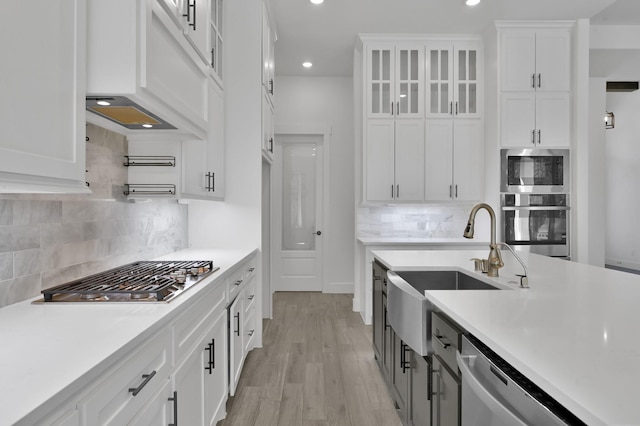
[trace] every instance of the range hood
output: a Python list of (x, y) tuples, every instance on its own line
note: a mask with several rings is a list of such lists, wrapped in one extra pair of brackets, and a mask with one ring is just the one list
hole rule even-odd
[(177, 129), (175, 127), (129, 99), (123, 96), (86, 96), (86, 108), (87, 110), (130, 130), (149, 130), (154, 129), (158, 130), (173, 129)]

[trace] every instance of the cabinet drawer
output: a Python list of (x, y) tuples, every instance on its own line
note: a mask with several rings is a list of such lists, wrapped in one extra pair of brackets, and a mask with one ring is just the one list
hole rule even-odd
[(256, 260), (255, 256), (250, 260), (243, 266), (244, 272), (244, 278), (245, 282), (247, 282), (251, 280), (256, 275), (257, 271)]
[(461, 344), (461, 331), (456, 327), (442, 314), (435, 311), (432, 315), (432, 341), (434, 352), (441, 357), (448, 367), (457, 372), (456, 352), (459, 351)]
[(173, 325), (175, 356), (176, 363), (183, 358), (192, 348), (202, 340), (203, 335), (213, 321), (213, 317), (224, 309), (226, 290), (225, 286), (221, 284), (211, 291), (206, 292), (194, 305), (176, 319)]
[(243, 339), (243, 357), (246, 357), (246, 354), (252, 349), (255, 336), (256, 329), (255, 318), (255, 310), (252, 310), (246, 314), (242, 330), (244, 334)]
[(253, 279), (247, 283), (246, 287), (242, 292), (244, 300), (244, 308), (246, 314), (250, 311), (255, 310), (256, 296), (256, 290), (257, 288), (255, 279)]
[(241, 267), (232, 273), (228, 280), (228, 294), (229, 292), (228, 301), (231, 304), (239, 294), (244, 282), (244, 269), (241, 265)]
[(150, 338), (136, 351), (131, 355), (118, 362), (104, 373), (104, 380), (84, 399), (78, 405), (84, 425), (126, 425), (166, 381), (172, 366), (170, 361), (171, 339), (171, 334), (165, 331), (157, 334)]

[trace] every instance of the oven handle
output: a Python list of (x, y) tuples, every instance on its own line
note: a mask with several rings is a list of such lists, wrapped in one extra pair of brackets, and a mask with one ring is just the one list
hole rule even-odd
[(504, 211), (516, 211), (520, 210), (533, 211), (566, 211), (570, 210), (570, 206), (511, 206), (503, 206), (501, 209)]

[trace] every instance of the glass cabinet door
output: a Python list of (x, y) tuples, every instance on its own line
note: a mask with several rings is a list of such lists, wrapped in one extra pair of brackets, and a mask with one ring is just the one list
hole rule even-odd
[(427, 106), (427, 116), (433, 117), (450, 116), (453, 111), (453, 106), (452, 102), (453, 96), (453, 67), (452, 46), (432, 46), (427, 49), (427, 93), (428, 97)]
[(468, 48), (456, 48), (455, 53), (455, 58), (456, 98), (454, 108), (454, 113), (459, 116), (472, 116), (478, 114), (478, 50), (474, 48)]
[(392, 68), (394, 52), (392, 47), (387, 48), (371, 48), (369, 51), (369, 100), (368, 111), (370, 117), (379, 117), (390, 118), (395, 111), (395, 105), (392, 110), (393, 95), (392, 78)]
[(222, 59), (223, 61), (223, 0), (212, 0), (210, 6), (210, 65), (212, 74), (221, 81), (223, 80), (222, 70), (223, 66)]
[(397, 54), (396, 89), (396, 98), (395, 115), (401, 117), (422, 117), (422, 101), (423, 91), (422, 84), (424, 71), (423, 48), (398, 48), (396, 54)]

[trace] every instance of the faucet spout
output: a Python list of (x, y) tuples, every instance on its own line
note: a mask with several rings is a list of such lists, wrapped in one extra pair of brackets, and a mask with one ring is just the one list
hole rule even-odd
[(491, 230), (490, 251), (488, 257), (488, 266), (487, 275), (491, 277), (495, 277), (499, 276), (498, 272), (500, 268), (504, 266), (500, 251), (496, 242), (496, 219), (495, 212), (489, 204), (485, 203), (479, 203), (474, 205), (470, 213), (468, 222), (463, 235), (466, 238), (471, 239), (474, 235), (475, 217), (480, 209), (484, 209), (488, 212), (491, 222)]

